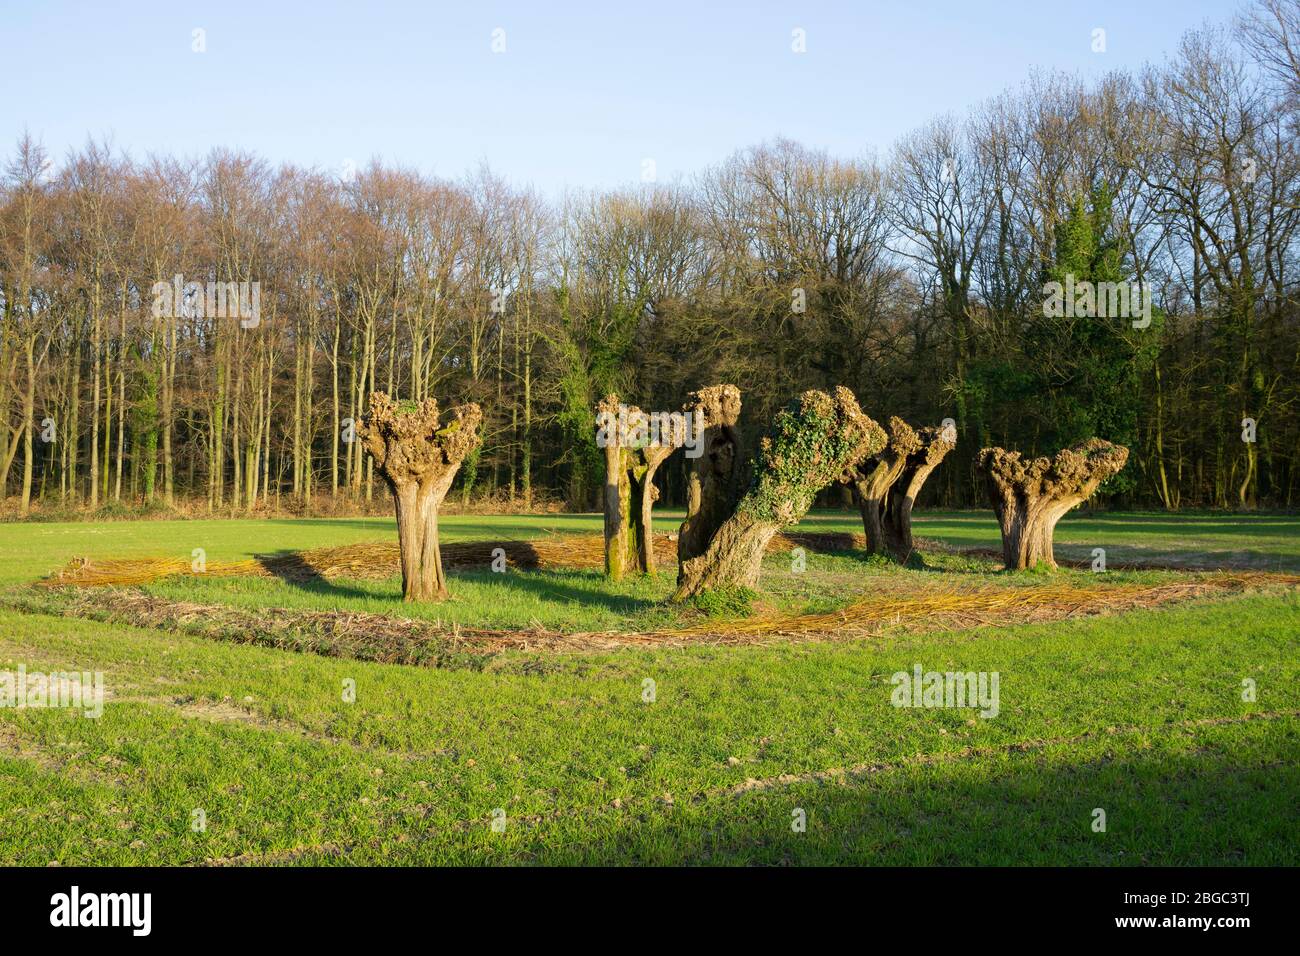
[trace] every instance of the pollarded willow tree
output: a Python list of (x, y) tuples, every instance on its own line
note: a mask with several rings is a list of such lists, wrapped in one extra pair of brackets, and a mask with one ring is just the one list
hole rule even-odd
[(451, 420), (444, 424), (435, 398), (419, 402), (396, 402), (384, 392), (373, 392), (368, 413), (357, 426), (357, 436), (374, 460), (375, 468), (394, 495), (405, 600), (442, 600), (449, 597), (439, 549), (438, 510), (464, 458), (480, 443), (481, 407), (471, 402), (451, 409)]
[(914, 549), (911, 520), (914, 503), (929, 476), (956, 446), (956, 429), (952, 427), (936, 428), (927, 426), (915, 431), (920, 446), (907, 455), (902, 473), (890, 488), (887, 497), (883, 523), (886, 546), (900, 562), (906, 562)]
[(920, 443), (914, 429), (897, 416), (891, 416), (886, 431), (886, 443), (878, 452), (851, 464), (840, 480), (851, 488), (862, 517), (867, 550), (876, 555), (886, 550), (884, 522), (888, 492), (903, 473), (908, 455), (919, 449)]
[(692, 392), (682, 411), (702, 425), (702, 434), (695, 437), (701, 444), (701, 453), (696, 457), (687, 459), (689, 468), (686, 495), (686, 517), (680, 528), (678, 539), (679, 584), (681, 580), (681, 568), (689, 560), (704, 554), (715, 532), (734, 510), (741, 493), (741, 447), (738, 421), (742, 406), (740, 389), (730, 383), (708, 387)]
[(1024, 462), (1019, 452), (996, 448), (982, 448), (976, 462), (977, 469), (984, 477), (1001, 527), (1004, 563), (1008, 569), (1025, 569), (1045, 564), (1053, 568), (1057, 567), (1053, 554), (1053, 531), (1060, 518), (1093, 494), (1103, 481), (1120, 471), (1128, 460), (1129, 448), (1096, 437), (1059, 451), (1052, 459), (1042, 457)]
[(868, 552), (879, 554), (887, 552), (903, 563), (912, 554), (911, 513), (914, 502), (929, 475), (955, 445), (955, 429), (913, 428), (896, 415), (889, 420), (886, 444), (879, 452), (849, 466), (841, 480), (852, 488), (862, 516)]
[(837, 386), (833, 396), (812, 389), (777, 414), (769, 434), (763, 438), (749, 489), (731, 514), (717, 529), (704, 553), (683, 563), (674, 600), (682, 600), (719, 587), (757, 585), (763, 553), (776, 532), (800, 519), (810, 507), (818, 491), (837, 480), (851, 464), (880, 450), (887, 440), (884, 432), (876, 422), (862, 412), (851, 390)]
[(603, 495), (605, 558), (606, 575), (613, 580), (619, 580), (628, 572), (653, 573), (655, 562), (651, 509), (659, 493), (653, 482), (656, 471), (684, 436), (671, 434), (666, 441), (651, 433), (650, 418), (636, 406), (622, 406), (617, 395), (610, 393), (596, 407), (598, 445), (602, 446), (606, 462), (606, 478)]

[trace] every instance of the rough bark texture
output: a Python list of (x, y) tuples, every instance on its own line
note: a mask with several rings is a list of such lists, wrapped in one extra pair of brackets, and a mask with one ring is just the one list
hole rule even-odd
[(851, 465), (880, 450), (887, 441), (883, 429), (861, 411), (851, 391), (838, 386), (833, 395), (811, 390), (778, 414), (769, 435), (763, 438), (750, 487), (729, 518), (720, 525), (704, 554), (683, 562), (675, 599), (682, 600), (708, 590), (730, 586), (751, 587), (757, 584), (764, 550), (774, 535), (784, 527), (799, 520), (810, 507), (818, 491), (840, 478)]
[(741, 449), (738, 422), (742, 404), (740, 390), (731, 383), (704, 388), (690, 394), (689, 399), (683, 406), (683, 413), (693, 416), (698, 409), (703, 420), (702, 455), (688, 460), (689, 473), (687, 483), (686, 517), (680, 528), (678, 538), (679, 585), (681, 581), (680, 567), (689, 560), (703, 554), (720, 526), (734, 510), (740, 495)]
[(638, 517), (638, 568), (648, 574), (652, 574), (655, 569), (655, 561), (654, 540), (652, 526), (652, 510), (654, 502), (658, 500), (659, 492), (653, 480), (659, 465), (670, 456), (675, 449), (669, 445), (643, 448), (642, 453), (645, 464), (644, 474), (641, 480), (640, 511)]
[(929, 475), (955, 445), (955, 430), (942, 430), (930, 427), (915, 430), (898, 416), (892, 416), (889, 422), (887, 444), (877, 453), (848, 468), (840, 480), (851, 490), (861, 512), (868, 551), (872, 553), (887, 553), (904, 564), (912, 554), (911, 512), (916, 498)]
[(396, 403), (384, 392), (373, 392), (368, 413), (357, 426), (357, 437), (373, 458), (375, 468), (393, 493), (397, 521), (405, 600), (443, 600), (448, 596), (439, 547), (438, 510), (464, 457), (479, 444), (480, 407), (472, 402), (452, 409), (450, 422), (443, 425), (437, 401), (429, 398), (422, 403)]
[(1063, 515), (1092, 495), (1103, 481), (1120, 471), (1128, 460), (1128, 448), (1093, 437), (1087, 441), (1060, 451), (1051, 459), (1043, 457), (1024, 462), (1019, 453), (998, 448), (981, 449), (976, 463), (977, 469), (985, 478), (993, 506), (1001, 526), (1004, 562), (1007, 569), (1025, 569), (1044, 564), (1054, 568), (1053, 537), (1055, 525)]
[[(603, 448), (606, 465), (606, 478), (602, 495), (602, 508), (604, 516), (605, 574), (613, 580), (621, 579), (629, 565), (634, 565), (640, 549), (635, 539), (636, 530), (632, 517), (632, 450), (624, 447), (615, 439), (606, 441)], [(617, 396), (611, 394), (596, 405), (598, 429), (603, 415), (617, 415), (619, 402)]]
[[(653, 573), (655, 565), (652, 529), (652, 507), (659, 494), (653, 480), (658, 467), (675, 449), (670, 444), (650, 445), (638, 442), (625, 443), (615, 429), (607, 429), (610, 433), (603, 449), (606, 462), (606, 479), (603, 498), (606, 574), (613, 580), (619, 580), (628, 572)], [(618, 395), (609, 394), (596, 407), (598, 431), (605, 415), (617, 421), (621, 412)], [(633, 429), (646, 426), (646, 418), (639, 408), (633, 406), (623, 409), (623, 418)]]
[(885, 518), (889, 491), (903, 474), (909, 456), (920, 449), (920, 440), (914, 430), (898, 416), (889, 419), (886, 444), (879, 452), (850, 466), (840, 479), (852, 489), (862, 517), (868, 552), (877, 554), (885, 552), (888, 546), (885, 525)]
[(911, 522), (914, 503), (929, 476), (955, 446), (956, 430), (925, 427), (915, 432), (918, 446), (906, 456), (901, 474), (889, 489), (883, 516), (885, 546), (900, 563), (907, 563), (914, 549)]

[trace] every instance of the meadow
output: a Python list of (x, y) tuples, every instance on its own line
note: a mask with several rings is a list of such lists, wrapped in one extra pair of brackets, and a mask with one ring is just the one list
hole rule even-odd
[[(63, 613), (54, 593), (29, 586), (74, 558), (181, 557), (201, 547), (208, 562), (394, 538), (393, 522), (379, 518), (0, 524), (0, 671), (103, 671), (108, 698), (97, 720), (70, 710), (0, 708), (0, 864), (676, 863), (681, 864), (1295, 864), (1300, 853), (1300, 613), (1295, 584), (1266, 582), (1152, 606), (1007, 623), (996, 616), (960, 627), (889, 627), (865, 636), (788, 639), (773, 631), (738, 645), (679, 642), (601, 650), (509, 649), (471, 666), (408, 666), (215, 640), (184, 627), (151, 628)], [(898, 567), (851, 550), (808, 553), (806, 571), (793, 571), (789, 554), (769, 554), (755, 607), (668, 607), (675, 569), (610, 586), (596, 569), (452, 569), (447, 605), (403, 606), (395, 575), (299, 582), (274, 578), (170, 578), (128, 590), (177, 605), (242, 609), (269, 619), (290, 611), (330, 610), (438, 624), (578, 633), (712, 627), (723, 633), (746, 614), (791, 619), (905, 593), (924, 601), (951, 588), (1158, 588), (1196, 574), (1180, 567), (1300, 571), (1300, 521), (1291, 516), (1080, 513), (1061, 520), (1057, 556), (1083, 562), (1105, 547), (1110, 570), (1004, 573), (984, 551), (998, 548), (998, 528), (988, 512), (918, 514), (917, 533), (932, 544), (912, 567)], [(892, 674), (922, 669), (1000, 674), (1000, 709), (988, 720), (972, 709), (894, 707)], [(442, 519), (443, 543), (599, 533), (599, 515), (463, 516)], [(799, 531), (859, 531), (856, 515), (816, 511)], [(668, 511), (656, 519), (666, 533), (681, 519)]]

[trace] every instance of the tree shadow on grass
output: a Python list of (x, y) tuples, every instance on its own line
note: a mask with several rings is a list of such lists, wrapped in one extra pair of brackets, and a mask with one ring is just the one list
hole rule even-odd
[[(455, 599), (455, 581), (471, 581), (478, 585), (519, 591), (553, 604), (578, 604), (589, 607), (600, 607), (619, 614), (634, 614), (659, 604), (657, 599), (576, 586), (570, 580), (590, 580), (594, 572), (562, 570), (539, 572), (513, 568), (503, 573), (496, 573), (478, 568), (458, 568), (453, 564), (447, 568), (448, 584)], [(402, 604), (400, 589), (389, 595), (357, 587), (326, 577), (298, 552), (284, 550), (255, 556), (259, 565), (277, 579), (298, 590), (326, 598), (354, 598), (375, 601), (393, 600), (398, 606)], [(528, 542), (511, 542), (511, 559), (536, 562), (536, 553), (529, 554)], [(490, 562), (490, 552), (485, 552), (484, 563)]]
[(512, 569), (500, 574), (476, 570), (449, 573), (449, 579), (470, 580), (483, 585), (518, 591), (544, 601), (558, 604), (573, 603), (589, 607), (600, 607), (619, 614), (634, 614), (660, 604), (659, 599), (627, 594), (612, 593), (602, 590), (575, 586), (565, 579), (590, 580), (596, 572), (559, 570), (534, 572)]
[[(1230, 551), (1171, 546), (1165, 547), (1140, 547), (1129, 545), (1115, 545), (1107, 548), (1107, 560), (1110, 567), (1138, 570), (1147, 569), (1198, 570), (1211, 571), (1254, 570), (1280, 572), (1300, 571), (1300, 555), (1247, 549)], [(1087, 546), (1065, 543), (1056, 545), (1055, 554), (1058, 562), (1083, 567), (1089, 566), (1091, 551)]]
[(1058, 530), (1083, 533), (1091, 531), (1085, 526), (1090, 523), (1128, 533), (1145, 533), (1157, 538), (1172, 538), (1181, 533), (1223, 538), (1226, 544), (1233, 536), (1294, 538), (1300, 528), (1300, 519), (1289, 515), (1262, 516), (1252, 515), (1182, 515), (1166, 520), (1139, 518), (1101, 513), (1096, 515), (1081, 514), (1077, 516), (1069, 515), (1061, 519)]
[(257, 554), (254, 559), (265, 570), (278, 580), (298, 590), (327, 597), (346, 597), (373, 600), (378, 599), (382, 600), (384, 596), (353, 586), (338, 583), (323, 576), (318, 569), (302, 558), (299, 551), (282, 550), (274, 553)]
[[(1291, 810), (1300, 787), (1300, 768), (1237, 758), (1225, 740), (1208, 752), (1102, 758), (1062, 766), (1059, 757), (1044, 767), (1042, 755), (969, 764), (913, 765), (824, 784), (806, 783), (696, 801), (680, 794), (672, 806), (655, 803), (619, 811), (606, 807), (584, 818), (581, 839), (562, 818), (539, 826), (510, 851), (511, 861), (550, 865), (1087, 865), (1296, 865), (1300, 860), (1300, 819)], [(1106, 832), (1093, 831), (1096, 808), (1105, 810)], [(795, 830), (801, 810), (805, 831)]]
[(920, 552), (914, 552), (907, 565), (909, 569), (936, 575), (974, 575), (983, 576), (1004, 572), (1004, 568), (1000, 552), (989, 550), (974, 554), (947, 554), (947, 560), (938, 560), (933, 556), (928, 559)]

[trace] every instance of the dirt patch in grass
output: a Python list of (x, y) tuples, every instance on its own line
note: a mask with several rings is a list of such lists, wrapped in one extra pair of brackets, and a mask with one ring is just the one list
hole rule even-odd
[[(806, 772), (782, 774), (761, 779), (749, 778), (725, 791), (729, 796), (810, 783), (842, 782), (883, 772), (894, 771), (904, 766), (931, 765), (967, 760), (1038, 752), (1054, 746), (1080, 744), (1100, 736), (1103, 732), (1085, 732), (1077, 735), (1020, 741), (1005, 745), (982, 747), (965, 747), (959, 750), (922, 754), (891, 761), (858, 764), (853, 766)], [(1167, 732), (1172, 728), (1188, 730), (1204, 727), (1237, 725), (1254, 722), (1293, 719), (1300, 715), (1300, 710), (1282, 710), (1247, 714), (1237, 717), (1195, 718), (1157, 727), (1134, 725), (1105, 728), (1105, 737), (1122, 737), (1150, 734), (1154, 731)]]
[(65, 776), (76, 783), (121, 787), (126, 781), (123, 772), (124, 762), (109, 753), (92, 760), (82, 753), (69, 748), (60, 753), (21, 733), (19, 729), (0, 720), (0, 755), (29, 763), (42, 773)]
[(37, 747), (29, 740), (20, 735), (16, 729), (0, 721), (0, 754), (32, 763), (42, 772), (57, 772), (62, 768), (62, 762), (51, 754)]
[(963, 584), (947, 582), (878, 591), (841, 610), (825, 614), (783, 615), (771, 613), (743, 620), (706, 620), (689, 627), (651, 631), (566, 633), (542, 628), (504, 630), (480, 628), (366, 612), (267, 608), (253, 610), (224, 605), (176, 601), (128, 588), (67, 588), (10, 592), (2, 601), (15, 609), (188, 633), (212, 638), (351, 659), (422, 666), (467, 666), (481, 669), (492, 656), (507, 651), (603, 651), (626, 647), (683, 647), (699, 645), (733, 645), (864, 638), (886, 633), (988, 627), (1121, 612), (1199, 598), (1227, 596), (1255, 591), (1295, 590), (1300, 584), (1300, 576), (1259, 572), (1188, 574), (1186, 579), (1168, 583), (1097, 586), (1050, 579), (1040, 585)]
[[(75, 586), (135, 586), (166, 578), (201, 574), (207, 577), (262, 577), (304, 582), (316, 579), (387, 579), (400, 574), (400, 554), (396, 542), (365, 542), (341, 546), (259, 556), (245, 561), (207, 563), (201, 572), (183, 558), (77, 559), (38, 584), (44, 587)], [(603, 568), (604, 544), (602, 535), (564, 535), (531, 540), (484, 540), (442, 544), (442, 562), (447, 569), (490, 568), (497, 548), (504, 550), (508, 568), (532, 570)], [(865, 548), (863, 534), (794, 532), (776, 536), (769, 547), (769, 553), (787, 552), (798, 546), (822, 552)], [(655, 535), (656, 562), (662, 567), (674, 567), (678, 561), (676, 535)]]
[(184, 716), (220, 723), (227, 723), (266, 727), (272, 727), (273, 723), (250, 710), (237, 706), (228, 698), (220, 701), (198, 698), (177, 698), (170, 703)]

